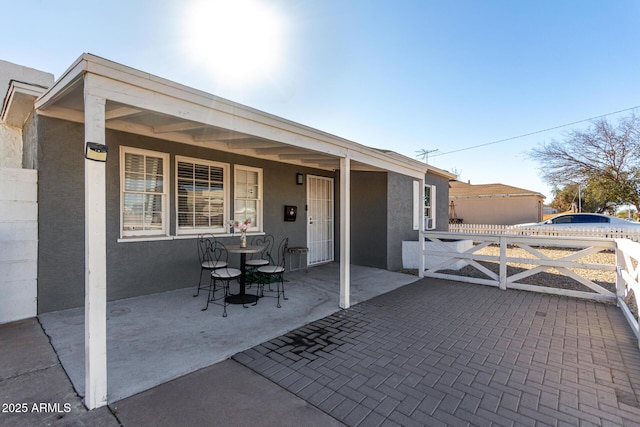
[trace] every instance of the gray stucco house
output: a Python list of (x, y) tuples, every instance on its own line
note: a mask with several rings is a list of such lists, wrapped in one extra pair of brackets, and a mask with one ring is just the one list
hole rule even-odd
[[(417, 240), (421, 228), (448, 230), (448, 182), (454, 175), (396, 153), (368, 147), (89, 54), (83, 54), (51, 87), (21, 96), (32, 102), (32, 110), (18, 121), (23, 144), (21, 168), (38, 170), (38, 201), (37, 312), (41, 313), (85, 305), (88, 357), (97, 373), (87, 372), (88, 407), (101, 406), (104, 398), (99, 384), (102, 370), (106, 301), (193, 286), (197, 277), (195, 236), (203, 232), (213, 233), (225, 243), (237, 242), (237, 235), (230, 234), (228, 221), (253, 218), (249, 235), (272, 234), (277, 241), (287, 235), (291, 246), (309, 247), (308, 265), (340, 261), (341, 307), (349, 307), (349, 264), (356, 264), (392, 270), (402, 269), (402, 240)], [(8, 94), (3, 105), (2, 118), (11, 118), (14, 129), (17, 105), (12, 104)], [(297, 207), (296, 221), (284, 221), (285, 205)]]

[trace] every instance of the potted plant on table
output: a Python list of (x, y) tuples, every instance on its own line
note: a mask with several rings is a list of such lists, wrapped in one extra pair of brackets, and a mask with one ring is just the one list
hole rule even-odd
[(241, 233), (241, 247), (247, 247), (246, 232), (251, 226), (251, 219), (246, 219), (243, 221), (239, 221), (235, 220), (230, 222), (230, 225), (235, 229), (239, 230)]

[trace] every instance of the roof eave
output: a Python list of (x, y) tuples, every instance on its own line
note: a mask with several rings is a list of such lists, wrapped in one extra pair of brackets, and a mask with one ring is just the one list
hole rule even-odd
[(47, 88), (43, 86), (14, 80), (11, 80), (9, 87), (0, 112), (0, 121), (11, 127), (22, 128), (25, 122), (34, 109), (34, 101), (45, 92)]
[(169, 80), (86, 53), (84, 53), (67, 69), (51, 88), (36, 100), (35, 106), (36, 110), (45, 110), (59, 99), (79, 85), (84, 85), (84, 75), (88, 73), (97, 75), (106, 79), (190, 103), (196, 108), (214, 110), (289, 133), (312, 138), (326, 145), (327, 153), (342, 157), (346, 157), (384, 169), (418, 178), (423, 178), (428, 169), (440, 174), (445, 171), (437, 171), (420, 162), (395, 153), (391, 154), (285, 119)]

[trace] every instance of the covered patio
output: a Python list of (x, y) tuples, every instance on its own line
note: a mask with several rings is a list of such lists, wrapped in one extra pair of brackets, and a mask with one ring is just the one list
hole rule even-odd
[[(340, 295), (339, 264), (331, 263), (305, 270), (287, 271), (285, 275), (287, 300), (281, 301), (282, 308), (276, 308), (276, 299), (268, 297), (269, 293), (254, 306), (231, 305), (227, 307), (228, 317), (222, 318), (222, 306), (210, 305), (208, 311), (201, 311), (206, 301), (206, 292), (194, 297), (195, 287), (108, 302), (107, 307), (107, 328), (108, 402), (112, 403), (231, 357), (236, 354), (341, 310), (337, 304)], [(39, 319), (74, 387), (81, 396), (85, 396), (85, 314), (83, 307), (42, 314)], [(419, 280), (416, 276), (367, 267), (351, 266), (351, 302), (359, 303)], [(256, 291), (254, 287), (247, 289), (248, 294)]]
[[(432, 185), (445, 185), (451, 174), (393, 152), (363, 145), (89, 54), (84, 54), (34, 103), (36, 114), (25, 126), (29, 137), (25, 143), (39, 171), (39, 213), (38, 314), (80, 307), (75, 321), (84, 324), (84, 374), (85, 404), (90, 408), (105, 406), (113, 391), (106, 385), (114, 366), (110, 354), (107, 374), (107, 341), (118, 334), (107, 333), (107, 322), (123, 312), (110, 312), (106, 302), (180, 289), (191, 272), (191, 245), (198, 233), (213, 233), (227, 245), (234, 237), (227, 224), (234, 221), (252, 219), (253, 235), (272, 234), (278, 240), (289, 238), (290, 245), (309, 248), (309, 256), (325, 250), (317, 263), (336, 262), (336, 298), (331, 300), (332, 310), (348, 308), (357, 298), (352, 289), (352, 263), (396, 271), (401, 264), (400, 242), (416, 238), (425, 218), (424, 205), (426, 178), (435, 169)], [(298, 207), (298, 221), (283, 220), (283, 208)], [(203, 206), (185, 193), (197, 189)], [(141, 330), (155, 329), (152, 321), (141, 326)], [(228, 344), (240, 339), (237, 333), (230, 335)], [(314, 303), (303, 307), (313, 312)]]

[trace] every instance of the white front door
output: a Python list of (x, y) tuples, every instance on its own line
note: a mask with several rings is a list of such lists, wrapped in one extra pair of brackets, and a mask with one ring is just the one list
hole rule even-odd
[(317, 176), (307, 175), (307, 239), (309, 251), (308, 256), (308, 265), (312, 265), (334, 261), (334, 182), (333, 178), (329, 178)]

